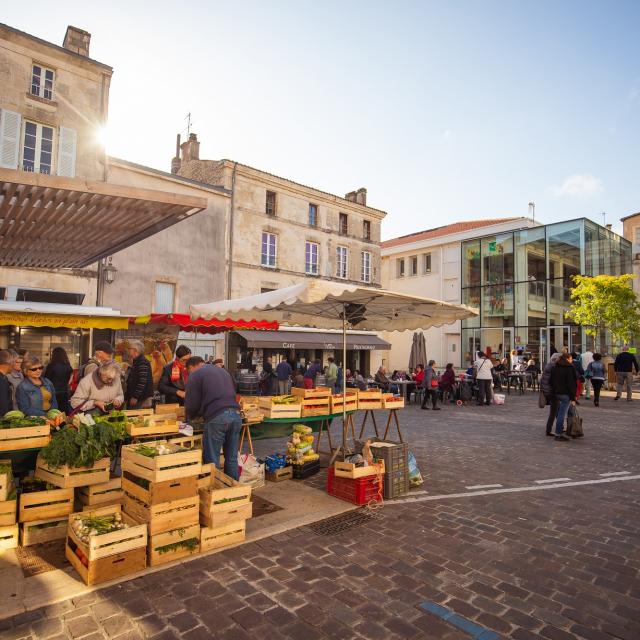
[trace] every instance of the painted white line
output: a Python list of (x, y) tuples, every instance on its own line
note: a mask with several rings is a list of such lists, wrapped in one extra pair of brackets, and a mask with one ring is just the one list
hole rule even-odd
[(533, 481), (537, 484), (546, 484), (551, 483), (562, 482), (571, 481), (571, 479), (566, 477), (562, 477), (564, 478), (559, 478), (540, 480)]
[(410, 494), (411, 496), (424, 495), (429, 493), (428, 491), (420, 490), (410, 490)]
[(599, 484), (614, 482), (640, 479), (640, 475), (627, 475), (614, 477), (554, 484), (549, 484), (511, 488), (492, 489), (483, 491), (466, 492), (419, 497), (411, 500), (399, 499), (385, 503), (386, 505), (399, 504), (406, 502), (414, 502), (461, 498), (506, 493), (513, 493), (544, 490), (577, 486)]
[(621, 476), (629, 475), (631, 473), (628, 471), (623, 471), (619, 472), (612, 472), (598, 474), (602, 477), (606, 477)]
[(466, 486), (465, 488), (469, 490), (489, 489), (494, 488), (500, 488), (504, 486), (501, 484), (487, 484), (485, 485), (478, 485)]

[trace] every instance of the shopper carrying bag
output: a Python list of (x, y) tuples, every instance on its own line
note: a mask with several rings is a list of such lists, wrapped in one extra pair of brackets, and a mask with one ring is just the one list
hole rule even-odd
[(574, 438), (579, 438), (584, 436), (583, 427), (583, 421), (578, 412), (577, 408), (574, 406), (569, 409), (567, 420), (567, 436)]

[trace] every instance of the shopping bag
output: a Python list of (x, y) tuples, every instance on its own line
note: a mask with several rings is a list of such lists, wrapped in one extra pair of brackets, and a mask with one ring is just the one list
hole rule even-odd
[(408, 466), (410, 486), (413, 487), (420, 487), (423, 483), (423, 478), (419, 468), (415, 457), (413, 453), (409, 449), (408, 454)]
[(573, 408), (569, 413), (567, 420), (567, 435), (574, 438), (582, 437), (584, 436), (583, 425), (583, 420), (579, 415), (577, 409)]
[(253, 454), (242, 454), (238, 456), (239, 474), (239, 482), (243, 484), (249, 485), (253, 488), (263, 487), (265, 483), (265, 467), (264, 463), (261, 464)]
[(547, 400), (545, 395), (542, 390), (539, 393), (538, 400), (538, 404), (539, 408), (544, 408), (548, 405)]

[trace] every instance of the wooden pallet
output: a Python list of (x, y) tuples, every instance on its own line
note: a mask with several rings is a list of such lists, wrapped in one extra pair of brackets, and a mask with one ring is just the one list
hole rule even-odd
[(35, 477), (61, 488), (72, 488), (105, 483), (109, 481), (110, 458), (105, 458), (99, 460), (91, 467), (71, 467), (64, 465), (58, 468), (53, 468), (46, 464), (40, 455), (38, 456), (35, 473)]
[(134, 422), (127, 422), (126, 427), (127, 433), (132, 437), (150, 436), (157, 435), (169, 435), (179, 433), (179, 424), (176, 414), (155, 415), (145, 416), (140, 417), (140, 421)]
[(68, 517), (59, 517), (26, 522), (20, 525), (20, 546), (24, 547), (60, 539), (64, 539), (67, 534), (68, 524)]
[(16, 519), (17, 499), (0, 502), (0, 527), (4, 527), (9, 526), (16, 524)]
[(365, 466), (358, 466), (354, 464), (345, 462), (340, 462), (336, 461), (334, 464), (334, 472), (336, 477), (341, 477), (355, 479), (372, 475), (384, 475), (385, 471), (385, 465), (383, 460), (381, 460), (373, 465)]
[(148, 482), (148, 488), (145, 488), (136, 482), (136, 476), (125, 470), (122, 479), (122, 487), (124, 492), (147, 505), (153, 505), (196, 496), (198, 487), (198, 476), (193, 476), (160, 482)]
[(329, 398), (331, 395), (331, 387), (317, 387), (313, 389), (297, 388), (295, 387), (291, 389), (291, 394), (299, 397), (303, 399), (308, 399)]
[[(192, 525), (187, 527), (173, 530), (149, 536), (148, 551), (148, 562), (149, 566), (155, 566), (168, 563), (200, 552), (200, 525)], [(162, 551), (162, 547), (182, 542), (194, 540), (198, 543), (194, 547), (190, 548), (180, 546), (174, 549)]]
[(20, 427), (5, 429), (0, 429), (0, 451), (9, 451), (44, 447), (48, 445), (51, 439), (50, 432), (50, 424), (26, 427)]
[(212, 469), (212, 482), (210, 487), (199, 490), (200, 502), (200, 512), (206, 514), (217, 512), (224, 512), (235, 509), (240, 506), (250, 504), (251, 496), (251, 487), (240, 483), (225, 474), (220, 470), (214, 467)]
[(269, 419), (292, 418), (297, 418), (301, 417), (301, 404), (274, 404), (272, 397), (261, 397), (259, 400), (259, 408), (263, 416)]
[(139, 524), (145, 524), (148, 528), (149, 534), (153, 535), (175, 529), (187, 527), (199, 523), (199, 496), (190, 497), (152, 505), (147, 505), (125, 493), (124, 500), (124, 511)]
[(16, 548), (18, 547), (19, 533), (19, 528), (17, 524), (0, 527), (0, 552), (6, 550)]
[(383, 396), (383, 404), (382, 408), (387, 409), (397, 409), (405, 407), (405, 401), (404, 397), (400, 396)]
[(19, 510), (18, 521), (21, 523), (45, 520), (48, 519), (66, 517), (73, 512), (74, 500), (74, 492), (73, 488), (57, 488), (59, 489), (46, 490), (19, 494)]
[[(140, 524), (122, 510), (118, 504), (70, 514), (69, 521), (67, 539), (73, 541), (82, 551), (89, 561), (96, 560), (142, 547), (146, 548), (148, 538), (146, 526)], [(72, 525), (76, 517), (113, 515), (120, 512), (123, 522), (130, 526), (126, 528), (101, 535), (90, 537), (88, 543), (83, 542), (75, 533)]]
[(161, 455), (151, 458), (135, 452), (138, 445), (124, 445), (121, 450), (122, 462), (122, 470), (130, 472), (151, 482), (161, 482), (189, 476), (198, 476), (201, 471), (202, 452), (200, 450), (180, 451), (171, 454)]
[(293, 475), (293, 470), (291, 465), (290, 465), (277, 469), (271, 473), (265, 473), (266, 480), (273, 482), (280, 482), (285, 480), (292, 479)]
[(204, 552), (233, 545), (244, 541), (246, 534), (246, 520), (241, 520), (221, 527), (213, 528), (201, 528), (200, 548), (201, 552)]
[(125, 552), (119, 553), (95, 560), (88, 560), (86, 567), (75, 553), (77, 546), (68, 536), (65, 548), (65, 555), (67, 559), (88, 586), (106, 582), (141, 571), (146, 567), (147, 553), (146, 547), (136, 548)]
[(9, 459), (0, 460), (0, 467), (8, 467), (8, 471), (0, 474), (0, 502), (6, 501), (13, 487), (12, 461)]
[(328, 395), (327, 397), (317, 398), (302, 399), (301, 402), (302, 407), (301, 414), (302, 417), (322, 416), (330, 414), (330, 403), (331, 399)]
[(123, 495), (121, 478), (117, 477), (111, 479), (105, 483), (87, 486), (76, 489), (76, 496), (80, 504), (87, 506), (99, 506), (121, 502)]

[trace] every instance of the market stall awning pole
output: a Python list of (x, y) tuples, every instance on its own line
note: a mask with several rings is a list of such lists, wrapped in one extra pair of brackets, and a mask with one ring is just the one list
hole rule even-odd
[(346, 373), (347, 331), (347, 307), (346, 303), (343, 303), (342, 319), (343, 331), (343, 351), (342, 349), (343, 356), (342, 367), (343, 371), (342, 380), (343, 406), (343, 417), (342, 426), (343, 430), (342, 447), (342, 453), (345, 454), (347, 450), (347, 431), (346, 408)]

